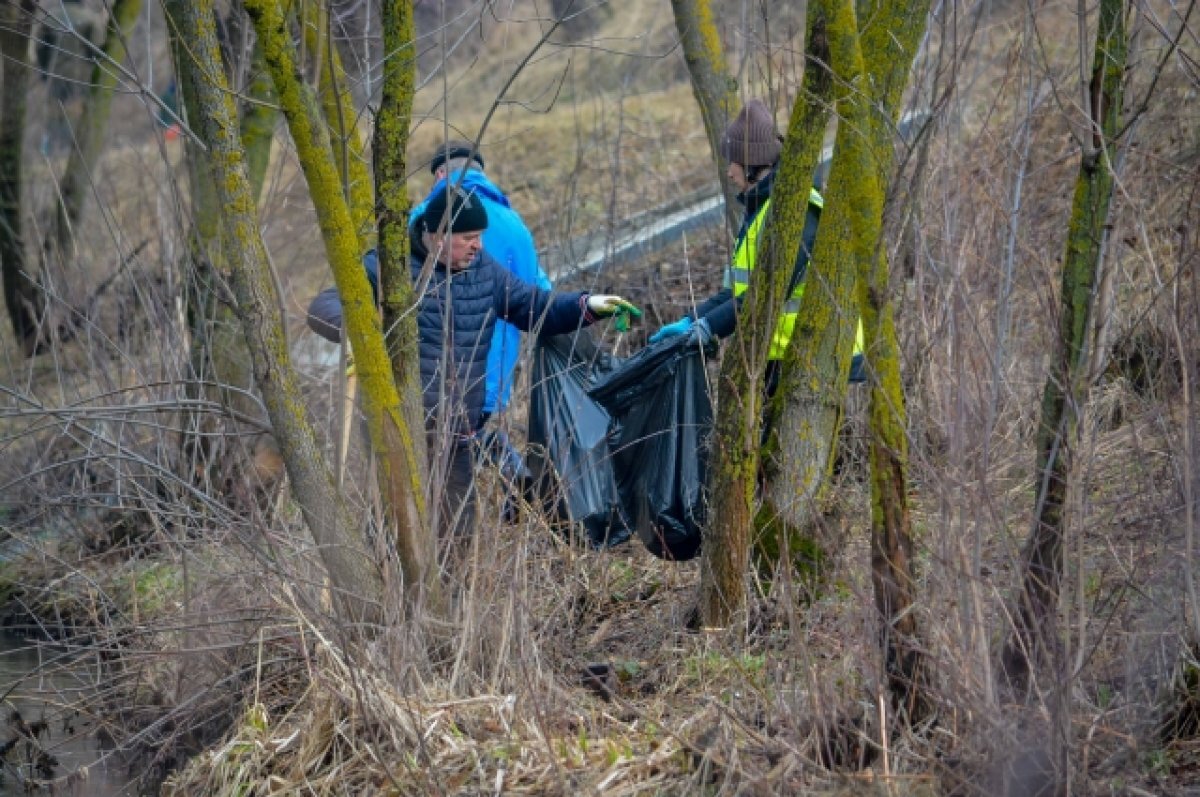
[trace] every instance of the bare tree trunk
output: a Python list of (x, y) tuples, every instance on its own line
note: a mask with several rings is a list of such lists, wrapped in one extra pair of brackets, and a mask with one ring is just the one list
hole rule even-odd
[(195, 0), (181, 4), (175, 22), (197, 61), (192, 88), (201, 111), (195, 123), (209, 151), (213, 182), (223, 213), (224, 241), (239, 315), (253, 360), (255, 376), (281, 449), (294, 495), (313, 535), (332, 583), (339, 614), (348, 622), (376, 622), (381, 616), (382, 583), (379, 569), (367, 553), (356, 522), (337, 491), (310, 424), (287, 350), (278, 300), (257, 223), (256, 204), (246, 174), (245, 161), (231, 95), (221, 63), (211, 0)]
[(0, 257), (5, 301), (15, 337), (28, 357), (39, 349), (40, 326), (47, 304), (43, 291), (31, 273), (25, 252), (23, 235), (22, 146), (26, 115), (26, 98), (31, 68), (29, 58), (32, 25), (36, 4), (33, 0), (23, 0), (19, 3), (9, 3), (0, 8)]
[(729, 72), (713, 16), (710, 0), (672, 0), (674, 18), (696, 99), (701, 111), (706, 133), (716, 165), (717, 176), (726, 200), (726, 217), (731, 229), (737, 230), (739, 222), (735, 189), (731, 184), (722, 165), (719, 144), (725, 129), (737, 110), (736, 81)]
[(413, 427), (403, 411), (381, 325), (364, 268), (349, 208), (342, 192), (327, 129), (309, 89), (297, 78), (296, 60), (278, 0), (247, 0), (245, 7), (251, 16), (315, 206), (325, 245), (343, 307), (344, 328), (353, 351), (369, 434), (376, 460), (385, 507), (395, 529), (406, 593), (413, 602), (436, 587), (433, 535), (426, 519), (423, 485), (424, 457), (418, 441), (423, 440), (423, 427)]
[(1011, 686), (1018, 691), (1026, 690), (1032, 668), (1046, 662), (1057, 649), (1057, 615), (1062, 574), (1065, 526), (1064, 509), (1072, 468), (1078, 421), (1085, 409), (1089, 390), (1087, 335), (1114, 182), (1113, 165), (1121, 121), (1121, 107), (1128, 50), (1125, 0), (1100, 0), (1098, 31), (1087, 98), (1089, 126), (1076, 183), (1063, 266), (1057, 347), (1043, 391), (1041, 420), (1037, 435), (1037, 466), (1038, 488), (1034, 522), (1023, 551), (1023, 583), (1011, 612), (1015, 624), (1001, 654), (1001, 669)]
[(82, 112), (76, 123), (76, 135), (61, 182), (56, 212), (43, 248), (47, 262), (66, 269), (73, 260), (73, 230), (80, 220), (85, 203), (92, 187), (93, 171), (102, 149), (107, 130), (112, 101), (118, 81), (118, 66), (125, 62), (127, 37), (133, 30), (142, 6), (142, 0), (114, 0), (101, 56), (96, 58)]
[[(415, 87), (416, 51), (412, 0), (401, 0), (384, 5), (381, 22), (384, 54), (381, 106), (375, 122), (373, 149), (378, 229), (381, 297), (387, 349), (401, 404), (395, 432), (406, 436), (399, 441), (406, 453), (413, 499), (423, 499), (424, 489), (419, 474), (425, 472), (427, 457), (419, 366), (419, 341), (415, 315), (411, 311), (418, 301), (412, 282), (409, 261), (407, 176), (406, 156)], [(422, 572), (432, 574), (436, 550), (424, 501), (405, 505), (409, 521), (399, 527), (398, 543), (410, 578), (420, 578)], [(427, 574), (426, 579), (432, 586), (437, 583)]]
[(893, 135), (904, 89), (927, 23), (929, 2), (903, 3), (890, 0), (864, 2), (861, 54), (875, 110), (865, 116), (868, 146), (875, 159), (878, 217), (872, 201), (872, 216), (863, 218), (862, 236), (873, 244), (873, 254), (860, 263), (860, 301), (870, 384), (870, 457), (872, 500), (872, 574), (888, 688), (904, 722), (918, 722), (929, 712), (923, 658), (915, 607), (911, 522), (907, 502), (907, 413), (900, 371), (900, 353), (894, 325), (887, 252), (882, 236), (883, 204), (894, 171)]
[(357, 115), (347, 76), (330, 30), (331, 19), (327, 5), (319, 3), (305, 3), (303, 25), (305, 46), (318, 61), (319, 94), (326, 121), (329, 126), (334, 155), (361, 249), (366, 252), (373, 245), (375, 228), (373, 184), (367, 166), (364, 142), (357, 124)]
[[(806, 53), (804, 81), (793, 112), (777, 182), (779, 197), (772, 199), (772, 209), (777, 214), (765, 234), (771, 238), (763, 254), (775, 258), (775, 240), (801, 242), (812, 175), (822, 147), (825, 129), (833, 106), (833, 90), (825, 5), (811, 3), (807, 10)], [(772, 572), (781, 560), (811, 570), (822, 555), (809, 525), (796, 525), (793, 521), (799, 514), (793, 504), (797, 490), (787, 477), (796, 470), (786, 450), (790, 442), (780, 436), (779, 426), (789, 388), (781, 385), (766, 410), (764, 423), (769, 433), (762, 454), (763, 496), (755, 521), (754, 553), (761, 571)], [(785, 230), (773, 226), (783, 221), (777, 199), (797, 205), (799, 228), (792, 224)], [(781, 185), (786, 174), (789, 184), (786, 189)], [(804, 165), (794, 170), (792, 162)], [(791, 250), (789, 257), (795, 259), (796, 251)], [(794, 130), (799, 123), (804, 130)]]
[[(250, 393), (254, 385), (251, 357), (229, 294), (230, 268), (223, 255), (221, 212), (210, 172), (202, 165), (206, 154), (189, 138), (185, 138), (192, 224), (185, 258), (184, 303), (187, 314), (191, 373), (187, 389), (190, 397), (202, 396), (226, 409), (233, 418), (254, 417), (258, 407)], [(206, 485), (223, 484), (226, 476), (241, 469), (247, 462), (246, 456), (227, 456), (226, 448), (233, 436), (217, 434), (221, 421), (208, 412), (189, 414), (182, 424), (183, 474)], [(245, 102), (240, 127), (252, 196), (259, 197), (266, 172), (276, 111), (264, 101), (269, 97), (269, 76), (259, 76), (246, 89), (253, 102)], [(180, 43), (175, 28), (169, 27), (180, 111), (185, 120), (199, 119), (200, 111), (193, 87), (197, 79), (194, 59)], [(181, 17), (181, 0), (168, 0), (164, 5), (169, 18)], [(227, 76), (238, 71), (233, 64), (223, 64)], [(256, 47), (254, 60), (261, 65), (261, 51)]]
[[(739, 313), (738, 328), (724, 350), (720, 379), (720, 401), (712, 441), (713, 453), (709, 489), (711, 508), (702, 558), (701, 606), (704, 623), (710, 626), (725, 626), (744, 604), (743, 583), (747, 568), (754, 513), (753, 501), (759, 467), (764, 370), (779, 315), (786, 298), (806, 222), (812, 177), (819, 159), (828, 112), (816, 97), (828, 92), (828, 72), (813, 67), (806, 76), (806, 92), (798, 96), (792, 113), (769, 209), (746, 296)], [(809, 53), (826, 49), (822, 24), (809, 25)], [(767, 514), (758, 515), (759, 534), (777, 534)]]

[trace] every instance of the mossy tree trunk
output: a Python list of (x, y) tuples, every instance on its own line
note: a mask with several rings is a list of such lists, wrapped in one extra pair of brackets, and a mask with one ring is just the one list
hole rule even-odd
[(1121, 123), (1123, 88), (1128, 55), (1127, 0), (1100, 0), (1097, 36), (1087, 94), (1089, 130), (1084, 140), (1062, 266), (1060, 308), (1056, 346), (1043, 392), (1040, 423), (1037, 433), (1037, 495), (1032, 528), (1023, 550), (1023, 582), (1010, 613), (1015, 623), (1001, 654), (1001, 671), (1016, 691), (1026, 690), (1032, 669), (1047, 662), (1058, 647), (1057, 617), (1062, 574), (1065, 527), (1064, 509), (1071, 473), (1079, 418), (1085, 409), (1089, 390), (1087, 338), (1106, 225), (1115, 182), (1113, 168)]
[(80, 220), (88, 196), (92, 189), (93, 171), (101, 153), (108, 125), (112, 102), (118, 82), (119, 68), (127, 56), (127, 43), (142, 7), (142, 0), (114, 0), (101, 55), (96, 57), (82, 111), (76, 125), (76, 135), (60, 185), (56, 210), (43, 249), (49, 262), (70, 272), (69, 267), (73, 258), (73, 230)]
[[(425, 468), (427, 457), (419, 363), (418, 329), (412, 308), (418, 304), (409, 266), (408, 211), (406, 155), (416, 83), (415, 27), (412, 0), (401, 0), (383, 5), (381, 21), (384, 58), (381, 103), (375, 122), (373, 148), (381, 301), (388, 353), (401, 403), (402, 428), (410, 431), (404, 442), (411, 467)], [(424, 535), (410, 534), (399, 539), (404, 559), (414, 563), (414, 578), (420, 567), (431, 573), (436, 552), (430, 526)], [(424, 505), (418, 507), (422, 524), (429, 524)], [(413, 489), (418, 491), (418, 478), (413, 477)]]
[[(823, 142), (824, 133), (833, 105), (834, 94), (827, 31), (827, 6), (814, 2), (807, 8), (806, 50), (804, 80), (794, 108), (777, 181), (779, 199), (800, 214), (796, 219), (790, 218), (786, 231), (782, 228), (781, 205), (772, 200), (774, 215), (759, 256), (775, 261), (777, 241), (800, 243), (803, 232), (808, 191)], [(754, 552), (762, 572), (767, 575), (783, 561), (792, 565), (807, 557), (804, 567), (809, 570), (821, 555), (810, 528), (793, 525), (791, 503), (796, 491), (782, 476), (791, 466), (788, 439), (780, 436), (779, 423), (789, 387), (781, 385), (765, 410), (764, 424), (768, 430), (768, 437), (762, 453), (763, 496), (755, 520)], [(795, 258), (797, 250), (790, 247), (778, 256)], [(795, 131), (797, 124), (802, 124), (803, 130)], [(789, 185), (782, 185), (786, 176)], [(792, 151), (799, 146), (802, 152)]]
[[(869, 414), (872, 521), (872, 576), (888, 687), (903, 722), (918, 722), (926, 716), (930, 706), (925, 689), (927, 681), (915, 607), (911, 521), (907, 503), (907, 413), (900, 372), (900, 353), (895, 331), (886, 247), (882, 238), (883, 205), (894, 167), (893, 134), (909, 72), (927, 24), (929, 2), (903, 3), (893, 0), (860, 0), (860, 18), (865, 26), (859, 31), (857, 56), (868, 79), (873, 110), (866, 114), (864, 129), (875, 172), (874, 179), (862, 178), (874, 194), (868, 199), (870, 212), (862, 214), (854, 235), (873, 250), (859, 261), (859, 301), (864, 332), (870, 388)], [(846, 35), (852, 43), (855, 39), (852, 28)]]
[(739, 223), (735, 189), (728, 179), (719, 147), (721, 136), (736, 112), (738, 100), (736, 80), (729, 72), (713, 15), (710, 0), (672, 0), (673, 15), (695, 96), (701, 111), (706, 133), (717, 169), (717, 176), (726, 200), (726, 217), (732, 229), (736, 229)]
[[(191, 217), (187, 253), (183, 257), (183, 300), (187, 319), (190, 373), (187, 394), (192, 399), (204, 397), (222, 401), (227, 383), (218, 376), (213, 360), (218, 348), (215, 343), (221, 314), (236, 328), (240, 328), (229, 301), (222, 302), (218, 293), (225, 282), (217, 277), (225, 272), (220, 229), (220, 210), (211, 174), (203, 164), (207, 155), (199, 144), (188, 137), (184, 137)], [(225, 438), (212, 434), (217, 426), (210, 413), (196, 412), (186, 414), (182, 423), (181, 450), (184, 476), (208, 487), (216, 464), (226, 459), (213, 449)], [(187, 0), (166, 0), (164, 4), (175, 71), (180, 116), (189, 126), (196, 125), (201, 113), (195, 87), (202, 76), (195, 74), (197, 67), (193, 53), (180, 39), (178, 27)]]
[(267, 172), (278, 114), (274, 105), (270, 77), (265, 68), (261, 47), (256, 44), (252, 60), (251, 77), (245, 90), (249, 100), (242, 103), (240, 128), (243, 144), (246, 150), (248, 178), (255, 197), (260, 197)]
[[(184, 268), (184, 304), (187, 316), (191, 373), (187, 389), (190, 397), (204, 397), (221, 405), (233, 419), (254, 417), (258, 408), (251, 393), (254, 383), (250, 354), (228, 291), (231, 273), (223, 255), (221, 212), (211, 174), (204, 166), (205, 152), (189, 137), (184, 137), (192, 222)], [(254, 77), (244, 89), (249, 99), (242, 103), (240, 127), (251, 194), (259, 198), (265, 178), (277, 112), (270, 102), (270, 79), (262, 69), (261, 49), (254, 47)], [(209, 486), (224, 483), (228, 470), (244, 467), (246, 456), (226, 456), (224, 445), (232, 436), (218, 434), (218, 421), (210, 412), (194, 413), (184, 420), (182, 447), (185, 475)], [(181, 114), (185, 120), (199, 119), (199, 108), (194, 89), (196, 62), (186, 47), (181, 46), (175, 24), (168, 24)], [(168, 0), (163, 5), (169, 20), (179, 19), (183, 0)], [(227, 78), (238, 72), (230, 62), (222, 64)], [(242, 14), (241, 8), (231, 13)]]
[(375, 226), (373, 183), (367, 165), (364, 141), (357, 124), (357, 115), (349, 82), (331, 32), (331, 18), (326, 3), (310, 0), (304, 3), (303, 29), (305, 45), (311, 56), (317, 60), (319, 96), (329, 130), (335, 158), (361, 250), (365, 251), (373, 247)]
[[(856, 174), (867, 163), (874, 163), (880, 192), (886, 193), (893, 161), (889, 135), (876, 130), (898, 117), (900, 98), (925, 19), (923, 5), (913, 10), (897, 7), (872, 13), (870, 27), (862, 32), (862, 53), (877, 47), (879, 55), (866, 59), (864, 65), (875, 102), (874, 110), (839, 88), (838, 112), (840, 120), (826, 194), (826, 203), (791, 343), (786, 353), (770, 421), (775, 449), (767, 471), (766, 504), (787, 528), (802, 529), (813, 527), (818, 499), (828, 478), (846, 396), (846, 374), (850, 368), (858, 306), (856, 287), (860, 260), (850, 252), (854, 225), (863, 217), (845, 198), (864, 186)], [(887, 25), (874, 22), (882, 12), (911, 14), (896, 30), (897, 40), (880, 43), (876, 37), (889, 35)], [(853, 113), (858, 124), (846, 124)], [(870, 241), (872, 253), (877, 241)]]
[(47, 304), (43, 291), (31, 272), (25, 251), (23, 234), (22, 145), (25, 128), (27, 91), (31, 69), (29, 53), (32, 27), (36, 5), (33, 0), (5, 3), (0, 10), (0, 263), (5, 301), (15, 338), (29, 357), (39, 349), (41, 325)]
[[(860, 261), (872, 254), (876, 242), (858, 240), (853, 233), (872, 206), (863, 204), (866, 187), (860, 175), (874, 167), (864, 134), (869, 109), (865, 99), (843, 74), (831, 80), (833, 107), (840, 120), (825, 195), (826, 200), (792, 335), (782, 363), (780, 380), (769, 418), (771, 436), (768, 441), (764, 491), (764, 511), (780, 527), (803, 533), (812, 527), (819, 493), (827, 479), (845, 401), (858, 314), (855, 291)], [(831, 48), (834, 42), (830, 25), (836, 13), (847, 13), (839, 0), (814, 0), (809, 7), (809, 17), (824, 20)], [(838, 31), (842, 51), (837, 55), (845, 62), (845, 29)]]
[[(762, 514), (755, 520), (753, 501), (760, 459), (763, 377), (774, 331), (787, 294), (806, 221), (812, 177), (819, 159), (828, 112), (824, 99), (829, 91), (829, 74), (815, 67), (806, 73), (805, 86), (793, 109), (772, 194), (772, 199), (737, 329), (725, 349), (720, 370), (718, 413), (713, 434), (709, 490), (711, 506), (702, 557), (701, 604), (703, 622), (710, 626), (725, 626), (744, 605), (743, 584), (747, 568), (752, 527), (758, 527), (758, 534), (778, 531)], [(808, 52), (816, 60), (824, 61), (827, 49), (822, 18), (809, 7)]]
[[(252, 19), (315, 206), (327, 256), (343, 306), (344, 329), (353, 351), (368, 429), (386, 510), (394, 526), (406, 595), (414, 601), (436, 587), (433, 538), (425, 510), (424, 489), (423, 427), (412, 425), (403, 408), (385, 343), (381, 323), (361, 259), (362, 254), (342, 187), (325, 122), (308, 86), (299, 79), (298, 65), (279, 0), (246, 0), (245, 6)], [(415, 319), (410, 318), (411, 325), (415, 336)]]
[(280, 447), (295, 497), (313, 535), (331, 581), (339, 613), (345, 622), (377, 622), (381, 616), (382, 582), (379, 569), (367, 553), (358, 525), (334, 486), (332, 476), (317, 443), (288, 354), (279, 304), (257, 222), (256, 202), (250, 187), (231, 93), (221, 63), (211, 0), (194, 0), (179, 4), (178, 31), (196, 60), (192, 87), (200, 112), (194, 122), (208, 150), (208, 162), (222, 214), (225, 247), (238, 313), (253, 360), (255, 377)]

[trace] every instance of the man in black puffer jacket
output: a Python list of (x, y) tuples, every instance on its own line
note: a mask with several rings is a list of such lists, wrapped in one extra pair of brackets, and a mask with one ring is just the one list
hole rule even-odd
[[(419, 287), (426, 278), (417, 309), (420, 367), (433, 486), (438, 527), (445, 533), (466, 534), (473, 530), (475, 519), (473, 488), (474, 444), (481, 425), (489, 348), (498, 317), (525, 331), (536, 330), (548, 335), (561, 334), (633, 306), (617, 296), (582, 293), (553, 294), (515, 277), (482, 249), (482, 235), (488, 216), (481, 200), (467, 191), (451, 186), (436, 193), (410, 229), (412, 280)], [(334, 342), (339, 342), (343, 311), (335, 287), (318, 294), (309, 307), (308, 324), (313, 331)], [(373, 289), (378, 293), (378, 259), (372, 250), (363, 259)]]

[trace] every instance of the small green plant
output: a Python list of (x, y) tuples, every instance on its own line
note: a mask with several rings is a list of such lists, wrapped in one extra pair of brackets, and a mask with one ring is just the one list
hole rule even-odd
[(586, 756), (589, 748), (589, 740), (586, 728), (581, 725), (577, 735), (577, 744), (580, 751)]
[(632, 660), (625, 660), (617, 663), (614, 669), (619, 680), (626, 683), (636, 677), (641, 671), (641, 666), (639, 662)]
[(1100, 684), (1097, 693), (1097, 701), (1098, 705), (1101, 710), (1107, 710), (1111, 704), (1112, 700), (1114, 696), (1112, 688), (1107, 684)]
[(744, 654), (732, 657), (713, 652), (691, 657), (684, 660), (684, 667), (688, 680), (699, 683), (712, 682), (723, 677), (737, 676), (737, 680), (743, 680), (754, 687), (760, 687), (764, 681), (766, 658), (764, 654)]
[(1170, 774), (1171, 768), (1171, 757), (1169, 752), (1163, 748), (1157, 748), (1146, 752), (1143, 761), (1143, 766), (1148, 773), (1157, 777), (1164, 777)]

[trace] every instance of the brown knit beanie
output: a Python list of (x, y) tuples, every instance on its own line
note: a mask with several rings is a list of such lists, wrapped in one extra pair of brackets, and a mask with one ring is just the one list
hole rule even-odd
[(781, 141), (776, 133), (772, 116), (764, 103), (756, 98), (746, 103), (735, 119), (727, 127), (720, 143), (721, 155), (730, 162), (751, 167), (769, 166), (775, 163), (781, 151)]

